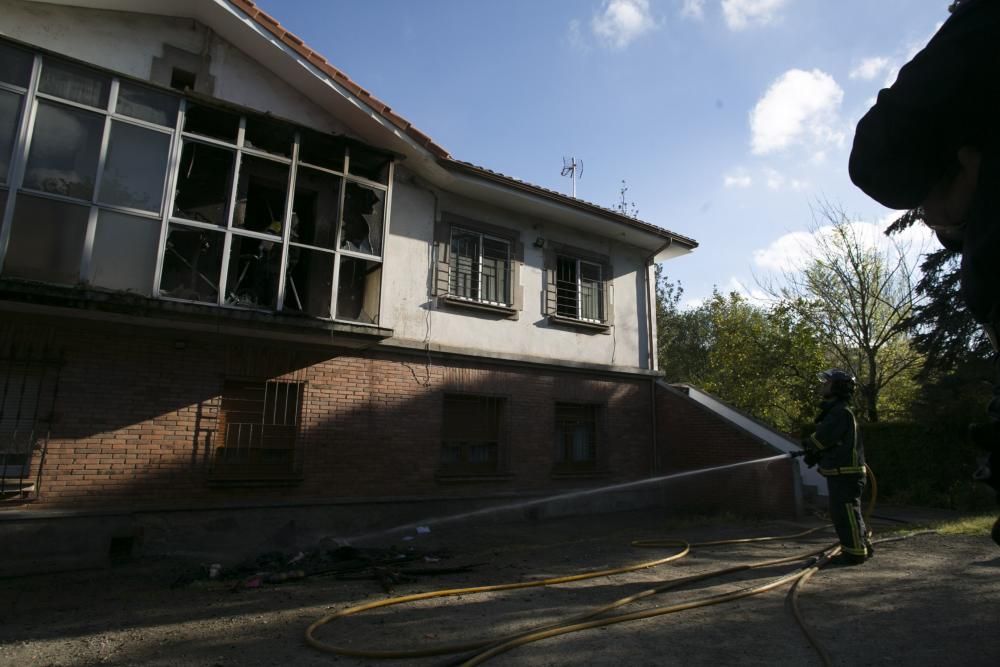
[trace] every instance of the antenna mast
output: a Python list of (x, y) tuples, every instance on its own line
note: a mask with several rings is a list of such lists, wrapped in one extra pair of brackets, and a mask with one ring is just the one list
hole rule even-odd
[(577, 161), (574, 156), (569, 158), (563, 157), (563, 167), (561, 173), (562, 176), (568, 176), (571, 178), (572, 186), (572, 196), (576, 199), (576, 184), (577, 178), (582, 178), (583, 170), (583, 160)]

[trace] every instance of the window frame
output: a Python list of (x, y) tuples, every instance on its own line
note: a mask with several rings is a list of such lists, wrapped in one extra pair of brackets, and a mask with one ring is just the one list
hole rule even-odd
[[(604, 431), (604, 417), (605, 405), (600, 403), (583, 402), (567, 400), (556, 400), (553, 405), (553, 465), (552, 472), (554, 476), (599, 476), (607, 474), (606, 435)], [(560, 410), (580, 410), (586, 412), (585, 418), (577, 421), (589, 424), (590, 432), (592, 457), (585, 460), (577, 460), (567, 455), (566, 449), (568, 445), (566, 440), (568, 433), (561, 428), (572, 421), (568, 419), (561, 419)]]
[[(308, 393), (308, 383), (303, 379), (224, 377), (219, 397), (217, 430), (219, 434), (209, 459), (208, 477), (210, 482), (252, 483), (257, 482), (297, 482), (303, 478), (304, 441), (302, 431)], [(236, 396), (237, 392), (244, 391), (252, 385), (263, 385), (264, 398), (261, 404), (261, 422), (229, 421), (228, 413), (250, 412), (247, 410), (226, 410), (226, 402), (247, 402), (247, 398)], [(238, 458), (243, 449), (243, 426), (249, 426), (246, 451), (288, 449), (291, 456), (286, 466), (265, 462), (247, 462)], [(281, 423), (271, 423), (267, 422), (268, 388), (275, 386), (275, 415), (278, 408), (277, 392), (279, 386), (285, 386), (285, 404)], [(265, 435), (266, 427), (291, 427), (287, 436), (291, 446), (282, 448), (267, 448), (263, 446), (266, 439), (275, 437)], [(240, 427), (237, 433), (236, 460), (229, 459), (231, 426), (235, 425)], [(294, 420), (291, 424), (284, 422), (288, 415), (287, 397), (294, 392), (296, 403), (291, 414)], [(260, 426), (258, 439), (261, 446), (254, 448), (253, 426)]]
[[(16, 201), (20, 195), (89, 207), (77, 283), (90, 286), (94, 256), (94, 242), (102, 209), (159, 223), (159, 237), (151, 270), (149, 298), (170, 302), (193, 303), (234, 310), (247, 310), (280, 313), (285, 311), (319, 320), (366, 327), (378, 327), (381, 318), (385, 252), (389, 236), (396, 159), (391, 153), (357, 142), (194, 93), (181, 93), (153, 82), (137, 79), (3, 37), (0, 43), (31, 55), (31, 70), (27, 89), (0, 81), (0, 89), (20, 95), (19, 113), (13, 137), (7, 181), (0, 184), (0, 192), (6, 195), (6, 204), (0, 208), (0, 277), (10, 248)], [(33, 140), (39, 104), (48, 104), (99, 115), (103, 124), (92, 195), (86, 199), (24, 187), (23, 182)], [(154, 211), (100, 202), (112, 131), (116, 123), (123, 123), (169, 136), (159, 209)], [(227, 181), (225, 225), (208, 224), (174, 215), (182, 150), (188, 143), (205, 144), (233, 152), (233, 171)], [(224, 233), (215, 299), (209, 301), (180, 298), (163, 293), (161, 288), (168, 236), (173, 227)], [(288, 166), (284, 208), (281, 214), (281, 237), (234, 227), (234, 208), (241, 166), (245, 156)], [(300, 166), (340, 178), (334, 248), (315, 246), (291, 239), (292, 217), (294, 213), (296, 176)], [(280, 261), (273, 305), (227, 303), (228, 282), (234, 236), (280, 244)], [(318, 316), (299, 303), (300, 308), (286, 307), (289, 278), (289, 252), (294, 248), (327, 254), (332, 258), (332, 275), (327, 279), (330, 293), (328, 317)], [(374, 191), (381, 208), (380, 248), (370, 253), (341, 247), (345, 221), (344, 203), (346, 188), (351, 184)], [(39, 84), (46, 62), (52, 60), (85, 69), (110, 81), (106, 107), (94, 107), (39, 91)], [(117, 110), (121, 84), (147, 88), (178, 100), (175, 122), (172, 127), (122, 114)], [(239, 131), (233, 142), (189, 132), (184, 127), (187, 111), (192, 104), (239, 116)], [(288, 158), (245, 143), (247, 118), (281, 124), (290, 130), (293, 140)], [(364, 278), (359, 318), (337, 315), (342, 292), (340, 281), (342, 260), (361, 260), (365, 277), (377, 272), (376, 281)], [(313, 164), (297, 159), (302, 138), (308, 135), (330, 137), (344, 145), (339, 169)], [(372, 154), (385, 161), (378, 178), (384, 175), (385, 183), (355, 173), (351, 166), (352, 151), (367, 158)], [(54, 282), (65, 287), (75, 286)]]
[[(509, 466), (510, 400), (506, 395), (479, 393), (445, 392), (442, 394), (441, 425), (438, 453), (439, 461), (436, 477), (443, 480), (467, 480), (506, 479), (511, 477), (508, 471)], [(449, 428), (448, 421), (449, 401), (459, 402), (459, 410), (463, 401), (478, 401), (480, 405), (485, 405), (487, 410), (493, 410), (496, 428), (495, 439), (473, 441), (466, 439), (459, 440), (446, 438)], [(468, 449), (476, 443), (494, 443), (496, 448), (495, 462), (489, 464), (479, 464), (468, 461)], [(464, 459), (457, 462), (448, 462), (444, 460), (446, 447), (453, 441), (464, 451)]]
[[(547, 241), (543, 252), (544, 262), (544, 289), (542, 305), (542, 312), (551, 325), (566, 327), (589, 333), (610, 334), (614, 324), (614, 295), (613, 268), (608, 257), (557, 242)], [(585, 318), (581, 316), (584, 288), (581, 267), (586, 265), (598, 268), (600, 277), (599, 284), (600, 294), (598, 306), (603, 319)], [(560, 260), (574, 261), (576, 316), (571, 316), (559, 312), (560, 281), (558, 276)]]
[[(511, 295), (513, 291), (510, 278), (512, 274), (511, 268), (512, 260), (511, 244), (510, 240), (479, 231), (464, 228), (456, 225), (450, 228), (450, 249), (454, 254), (454, 245), (455, 233), (458, 232), (476, 236), (478, 250), (476, 259), (477, 293), (475, 297), (465, 296), (454, 293), (451, 279), (449, 279), (449, 289), (448, 298), (459, 299), (485, 305), (507, 308), (513, 307), (513, 300)], [(484, 270), (483, 263), (486, 239), (504, 244), (506, 251), (505, 266), (507, 277), (504, 298), (503, 302), (494, 301), (483, 297)], [(457, 273), (458, 266), (454, 259), (450, 264), (452, 271)]]
[[(434, 237), (435, 241), (434, 276), (432, 282), (431, 293), (439, 306), (453, 307), (457, 311), (475, 312), (517, 321), (523, 308), (524, 291), (520, 281), (521, 272), (524, 262), (524, 248), (518, 231), (476, 220), (445, 211), (435, 226)], [(452, 288), (452, 276), (455, 260), (452, 244), (453, 234), (455, 230), (479, 236), (479, 249), (478, 256), (480, 283), (478, 294), (482, 293), (482, 272), (483, 238), (505, 243), (507, 248), (507, 294), (508, 304), (499, 304), (490, 300), (476, 299), (454, 294)]]

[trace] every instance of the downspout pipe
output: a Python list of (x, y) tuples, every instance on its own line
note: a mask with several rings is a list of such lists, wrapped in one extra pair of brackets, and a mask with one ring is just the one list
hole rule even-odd
[[(645, 259), (644, 265), (646, 270), (645, 280), (648, 320), (647, 324), (648, 354), (648, 368), (653, 371), (656, 367), (656, 338), (654, 334), (656, 323), (655, 287), (652, 283), (649, 273), (650, 266), (654, 265), (656, 256), (671, 246), (673, 242), (672, 237)], [(659, 473), (660, 467), (658, 441), (657, 405), (656, 400), (656, 378), (650, 378), (650, 417), (652, 450), (651, 467), (651, 474)]]

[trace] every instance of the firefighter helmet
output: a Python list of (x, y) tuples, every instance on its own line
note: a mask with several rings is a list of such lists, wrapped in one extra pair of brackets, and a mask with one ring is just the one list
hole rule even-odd
[(817, 374), (818, 379), (823, 383), (830, 382), (830, 393), (834, 395), (848, 397), (852, 396), (856, 388), (856, 378), (848, 372), (840, 369), (827, 369)]

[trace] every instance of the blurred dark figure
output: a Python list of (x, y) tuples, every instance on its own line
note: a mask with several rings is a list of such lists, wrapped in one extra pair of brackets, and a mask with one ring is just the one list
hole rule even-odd
[[(923, 218), (946, 248), (961, 253), (961, 293), (971, 314), (984, 327), (997, 353), (997, 327), (1000, 322), (1000, 3), (996, 0), (957, 0), (948, 8), (952, 14), (923, 50), (901, 69), (894, 85), (880, 92), (876, 103), (858, 124), (849, 165), (852, 181), (872, 198), (892, 209), (922, 209)], [(997, 490), (996, 460), (1000, 445), (1000, 382), (996, 381), (988, 411), (989, 423), (969, 427), (973, 441), (987, 454), (987, 463), (976, 475)], [(1000, 545), (1000, 518), (993, 528), (993, 539)]]

